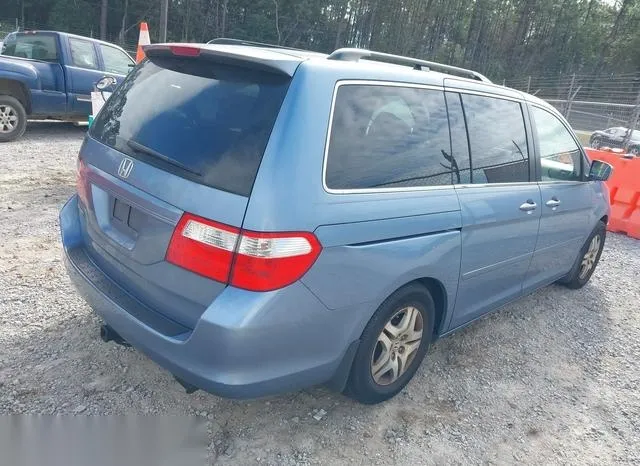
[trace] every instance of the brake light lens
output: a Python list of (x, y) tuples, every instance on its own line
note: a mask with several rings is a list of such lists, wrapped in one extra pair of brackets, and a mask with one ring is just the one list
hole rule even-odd
[(267, 233), (242, 230), (185, 213), (182, 217), (173, 234), (166, 257), (167, 261), (191, 271), (215, 280), (252, 291), (270, 291), (287, 286), (301, 278), (313, 264), (322, 250), (320, 243), (312, 233), (302, 232)]
[(168, 46), (173, 55), (180, 56), (196, 57), (200, 55), (200, 49), (196, 47), (182, 46)]
[(304, 232), (288, 233), (264, 233), (243, 231), (235, 259), (231, 280), (232, 285), (241, 288), (254, 291), (267, 291), (282, 288), (298, 280), (306, 273), (316, 260), (321, 250), (321, 245), (313, 234)]
[(230, 272), (234, 251), (239, 234), (239, 230), (235, 228), (188, 214), (183, 214), (172, 236), (166, 257), (167, 261), (201, 275), (226, 283)]
[(87, 207), (89, 204), (89, 193), (90, 186), (87, 179), (88, 168), (85, 162), (79, 157), (77, 162), (76, 179), (76, 188), (80, 199)]

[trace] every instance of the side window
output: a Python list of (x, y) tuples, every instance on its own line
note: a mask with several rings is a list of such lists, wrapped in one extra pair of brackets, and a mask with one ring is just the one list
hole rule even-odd
[(521, 105), (516, 102), (497, 98), (463, 94), (462, 99), (467, 125), (471, 150), (471, 184), (529, 182), (529, 158), (524, 120)]
[(96, 70), (99, 68), (97, 59), (93, 44), (90, 42), (84, 40), (69, 38), (69, 42), (71, 51), (72, 64), (77, 67)]
[(453, 176), (454, 182), (458, 184), (467, 184), (471, 183), (471, 167), (467, 134), (464, 113), (462, 107), (461, 95), (460, 94), (447, 92), (446, 98), (451, 136)]
[(581, 167), (582, 154), (579, 147), (563, 123), (551, 113), (538, 107), (532, 107), (532, 112), (537, 134), (541, 163), (541, 181), (581, 181)]
[(54, 35), (46, 34), (29, 34), (16, 33), (7, 35), (2, 46), (2, 54), (9, 56), (34, 59), (53, 63), (58, 61), (58, 56), (57, 41)]
[(100, 44), (100, 47), (103, 58), (105, 68), (105, 72), (122, 75), (127, 75), (130, 69), (129, 65), (134, 63), (128, 55), (120, 50), (106, 45)]
[(396, 86), (350, 84), (340, 86), (337, 91), (327, 157), (326, 177), (325, 182), (329, 189), (361, 189), (415, 187), (452, 184), (452, 170), (450, 160), (451, 148), (446, 107), (442, 91)]

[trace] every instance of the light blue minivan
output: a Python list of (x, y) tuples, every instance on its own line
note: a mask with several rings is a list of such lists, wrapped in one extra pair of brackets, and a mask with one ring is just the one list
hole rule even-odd
[(188, 391), (198, 388), (232, 398), (258, 397), (324, 383), (364, 403), (379, 403), (397, 394), (413, 377), (431, 342), (528, 293), (556, 281), (578, 289), (590, 279), (602, 251), (609, 208), (605, 181), (612, 167), (597, 161), (590, 163), (570, 127), (557, 111), (537, 98), (493, 84), (474, 71), (414, 59), (354, 49), (340, 49), (329, 55), (225, 39), (206, 44), (162, 44), (146, 47), (147, 59), (130, 73), (98, 114), (81, 148), (78, 163), (77, 192), (61, 210), (60, 223), (68, 272), (79, 291), (105, 322), (101, 329), (102, 339), (130, 344), (170, 371)]

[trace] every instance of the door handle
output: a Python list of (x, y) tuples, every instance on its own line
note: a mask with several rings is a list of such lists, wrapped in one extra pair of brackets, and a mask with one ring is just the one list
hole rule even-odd
[(521, 210), (530, 213), (537, 208), (537, 205), (533, 200), (529, 199), (523, 204), (518, 208)]
[(560, 205), (562, 203), (557, 198), (553, 198), (551, 199), (545, 203), (546, 206), (554, 209)]

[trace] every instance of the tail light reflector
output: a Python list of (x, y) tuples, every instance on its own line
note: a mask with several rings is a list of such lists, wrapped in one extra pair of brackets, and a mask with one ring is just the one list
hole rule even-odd
[(233, 255), (239, 234), (239, 230), (235, 228), (188, 214), (183, 214), (172, 236), (167, 253), (166, 260), (174, 264), (199, 274), (224, 283), (228, 281)]
[(89, 191), (90, 187), (87, 177), (88, 169), (86, 163), (79, 157), (77, 162), (76, 179), (76, 187), (80, 200), (87, 206), (89, 205), (90, 193)]
[(313, 234), (304, 232), (290, 233), (263, 233), (247, 231), (243, 231), (235, 259), (231, 280), (232, 285), (244, 289), (256, 291), (268, 291), (284, 287), (298, 280), (306, 273), (316, 260), (321, 250), (321, 245)]
[(241, 288), (254, 291), (269, 291), (284, 287), (300, 279), (314, 263), (321, 251), (322, 247), (314, 235), (306, 232), (267, 233), (242, 230), (214, 222), (187, 213), (182, 216), (173, 234), (167, 253), (167, 261), (204, 276)]

